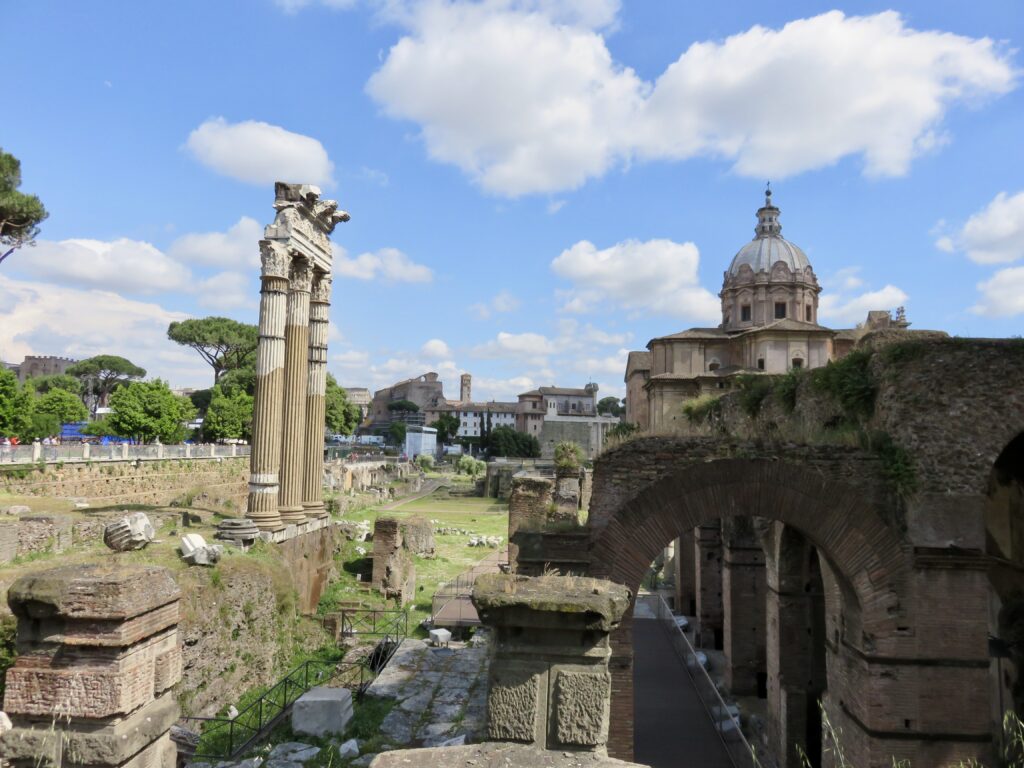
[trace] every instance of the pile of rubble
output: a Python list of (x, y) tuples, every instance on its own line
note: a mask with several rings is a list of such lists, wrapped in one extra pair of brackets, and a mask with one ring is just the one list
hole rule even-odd
[(472, 547), (484, 547), (497, 548), (503, 541), (503, 537), (497, 536), (474, 536), (476, 535), (470, 537), (468, 545)]
[(435, 534), (442, 535), (471, 535), (471, 531), (465, 529), (453, 527), (436, 527), (434, 530)]
[(105, 526), (103, 540), (106, 546), (115, 551), (126, 551), (142, 549), (155, 539), (155, 530), (144, 512), (134, 512), (119, 520)]

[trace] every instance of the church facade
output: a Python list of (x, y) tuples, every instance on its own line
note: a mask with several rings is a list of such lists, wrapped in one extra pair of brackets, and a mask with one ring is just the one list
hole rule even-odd
[(693, 328), (650, 340), (646, 350), (629, 353), (626, 372), (626, 420), (652, 431), (667, 429), (683, 417), (682, 406), (685, 401), (705, 394), (720, 394), (731, 387), (735, 376), (742, 374), (769, 375), (786, 373), (794, 369), (820, 367), (846, 354), (866, 331), (884, 327), (907, 327), (902, 307), (893, 318), (888, 311), (870, 312), (867, 321), (856, 329), (832, 329), (818, 324), (818, 309), (821, 286), (804, 251), (781, 236), (780, 209), (772, 203), (771, 189), (767, 189), (764, 206), (758, 209), (754, 239), (741, 248), (724, 274), (721, 298), (722, 323), (714, 328)]

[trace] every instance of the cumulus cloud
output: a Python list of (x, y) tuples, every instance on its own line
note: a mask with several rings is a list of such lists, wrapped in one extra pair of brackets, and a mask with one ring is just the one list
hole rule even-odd
[(629, 140), (633, 118), (641, 108), (644, 85), (632, 70), (615, 64), (600, 34), (583, 26), (562, 24), (541, 12), (545, 3), (423, 3), (407, 15), (410, 32), (391, 48), (381, 68), (370, 78), (366, 89), (390, 117), (418, 122), (429, 155), (437, 161), (454, 164), (489, 191), (509, 196), (574, 188), (607, 171)]
[(470, 305), (469, 310), (479, 319), (486, 319), (495, 313), (506, 313), (514, 311), (520, 306), (519, 300), (507, 291), (501, 291), (486, 303), (477, 303)]
[(533, 363), (540, 366), (548, 356), (558, 352), (558, 347), (553, 340), (542, 334), (532, 332), (512, 333), (500, 331), (495, 338), (473, 349), (473, 354), (479, 357), (487, 358), (514, 359)]
[(819, 306), (819, 319), (851, 324), (863, 321), (871, 310), (891, 310), (904, 304), (909, 297), (904, 291), (892, 285), (888, 284), (879, 290), (869, 291), (853, 297), (838, 293), (821, 295)]
[(207, 120), (189, 134), (186, 147), (198, 161), (220, 174), (248, 183), (264, 185), (279, 181), (328, 185), (333, 184), (333, 165), (326, 150), (318, 140), (268, 123), (250, 120), (237, 123), (228, 123), (222, 116)]
[(971, 216), (956, 235), (940, 237), (935, 243), (937, 248), (946, 252), (957, 250), (963, 251), (973, 261), (980, 264), (997, 264), (1010, 263), (1024, 257), (1024, 190), (1011, 196), (1002, 191), (981, 210)]
[(970, 310), (977, 314), (992, 317), (1008, 317), (1024, 313), (1024, 266), (999, 270), (989, 280), (979, 283), (977, 287), (981, 291), (982, 295), (978, 303)]
[(169, 322), (186, 319), (187, 315), (166, 309), (158, 304), (128, 299), (113, 291), (72, 288), (46, 283), (16, 280), (0, 274), (0, 305), (5, 308), (4, 322), (0, 324), (0, 359), (19, 360), (28, 354), (65, 356), (80, 359), (99, 354), (123, 354), (146, 369), (150, 376), (160, 376), (175, 385), (192, 385), (209, 383), (209, 368), (193, 353), (165, 339)]
[(425, 356), (433, 358), (447, 358), (452, 356), (452, 352), (449, 346), (442, 339), (431, 339), (424, 343), (421, 349), (421, 353)]
[(606, 303), (613, 303), (629, 310), (640, 310), (706, 322), (716, 321), (720, 314), (720, 301), (698, 283), (699, 250), (692, 242), (678, 243), (663, 238), (646, 241), (627, 240), (601, 250), (587, 240), (578, 242), (553, 260), (551, 266), (556, 274), (572, 282), (574, 287), (563, 294), (563, 311), (578, 313), (593, 312)]
[(215, 310), (238, 309), (257, 309), (259, 304), (258, 288), (254, 283), (254, 276), (232, 271), (225, 271), (213, 275), (198, 282), (195, 288), (199, 305), (205, 308)]
[(187, 286), (190, 276), (189, 270), (148, 242), (122, 238), (110, 241), (88, 239), (71, 239), (60, 241), (38, 241), (36, 248), (24, 250), (12, 265), (28, 275), (63, 285), (85, 288), (97, 288), (127, 293), (152, 294), (182, 289)]
[(509, 196), (571, 189), (633, 159), (678, 160), (701, 156), (726, 159), (738, 174), (773, 178), (825, 167), (849, 156), (861, 156), (866, 175), (905, 175), (913, 158), (948, 141), (942, 122), (951, 105), (974, 104), (1013, 89), (1017, 77), (1008, 55), (989, 39), (910, 29), (896, 11), (858, 17), (836, 11), (790, 22), (778, 30), (757, 26), (723, 40), (694, 43), (651, 84), (612, 58), (599, 27), (612, 22), (619, 3), (493, 0), (480, 3), (455, 2), (414, 4), (395, 16), (408, 29), (367, 84), (367, 90), (390, 117), (417, 122), (430, 157), (457, 166), (488, 191)]
[(174, 241), (168, 249), (168, 254), (171, 258), (184, 262), (198, 265), (242, 269), (257, 269), (260, 264), (259, 241), (263, 236), (263, 228), (254, 218), (243, 216), (225, 232), (193, 233), (187, 234)]
[(336, 275), (362, 280), (372, 280), (378, 278), (391, 282), (406, 282), (421, 283), (433, 281), (433, 273), (429, 267), (413, 262), (407, 255), (395, 248), (382, 248), (374, 252), (366, 252), (351, 259), (341, 247), (335, 246), (333, 268)]

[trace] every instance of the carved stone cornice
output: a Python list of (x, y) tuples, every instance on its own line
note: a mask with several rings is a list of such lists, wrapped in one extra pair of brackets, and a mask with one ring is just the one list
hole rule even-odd
[(313, 265), (310, 260), (301, 256), (294, 256), (291, 261), (289, 271), (290, 291), (310, 292), (313, 279)]
[(268, 240), (261, 240), (259, 244), (261, 256), (262, 276), (267, 277), (273, 277), (288, 278), (291, 256), (286, 245), (279, 242)]
[(311, 302), (329, 304), (332, 284), (332, 278), (331, 274), (317, 270), (313, 280), (311, 292)]
[(275, 186), (276, 199), (274, 205), (277, 212), (274, 222), (266, 227), (265, 236), (268, 240), (284, 242), (289, 248), (311, 260), (315, 265), (325, 271), (329, 270), (333, 256), (329, 237), (338, 223), (350, 220), (349, 214), (338, 210), (338, 203), (333, 200), (320, 200), (320, 188), (310, 185), (300, 185), (278, 182)]

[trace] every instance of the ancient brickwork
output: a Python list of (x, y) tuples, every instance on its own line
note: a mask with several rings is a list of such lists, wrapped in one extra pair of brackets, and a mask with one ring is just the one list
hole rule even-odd
[(4, 707), (15, 727), (0, 737), (3, 754), (17, 768), (73, 768), (106, 766), (172, 768), (177, 753), (167, 733), (180, 712), (170, 688), (181, 678), (182, 660), (178, 631), (180, 593), (168, 570), (152, 567), (70, 566), (23, 577), (9, 590), (8, 601), (19, 623), (17, 662), (7, 671)]
[(209, 497), (232, 503), (239, 509), (246, 494), (246, 479), (247, 457), (224, 458), (168, 459), (164, 460), (81, 462), (45, 466), (45, 471), (32, 470), (22, 478), (19, 473), (0, 469), (0, 488), (13, 495), (82, 499), (96, 506), (102, 503), (131, 503), (165, 505), (192, 489), (202, 489)]
[(414, 555), (426, 557), (433, 557), (435, 553), (435, 547), (433, 526), (428, 519), (415, 517), (405, 519), (400, 522), (400, 526), (402, 537), (402, 543), (405, 549)]
[(386, 597), (396, 597), (402, 605), (413, 598), (415, 589), (415, 568), (410, 555), (403, 544), (402, 527), (397, 519), (383, 517), (377, 519), (374, 524), (372, 585)]

